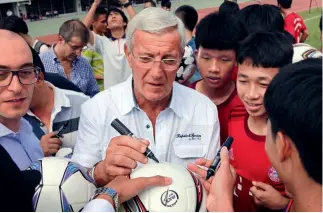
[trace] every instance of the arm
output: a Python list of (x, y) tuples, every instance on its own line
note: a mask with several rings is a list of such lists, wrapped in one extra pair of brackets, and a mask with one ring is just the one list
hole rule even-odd
[[(103, 0), (94, 0), (94, 1), (89, 11), (83, 21), (84, 25), (90, 30), (90, 29), (90, 27), (93, 22), (93, 18), (96, 10), (99, 6), (102, 1)], [(89, 43), (92, 45), (94, 45), (94, 36), (92, 32), (90, 31), (90, 37)]]
[(301, 43), (304, 43), (307, 38), (308, 38), (309, 34), (309, 33), (308, 29), (305, 29), (302, 33), (300, 40)]
[[(136, 12), (132, 5), (129, 6), (124, 8), (124, 10), (126, 10), (131, 20), (132, 19), (133, 19), (136, 14)], [(123, 5), (129, 3), (129, 0), (120, 0), (120, 1)]]

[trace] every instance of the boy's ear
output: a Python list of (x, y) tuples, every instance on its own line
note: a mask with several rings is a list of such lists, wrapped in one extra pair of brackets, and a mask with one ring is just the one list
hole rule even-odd
[(198, 54), (199, 50), (197, 48), (194, 52), (195, 58), (199, 57), (198, 56)]

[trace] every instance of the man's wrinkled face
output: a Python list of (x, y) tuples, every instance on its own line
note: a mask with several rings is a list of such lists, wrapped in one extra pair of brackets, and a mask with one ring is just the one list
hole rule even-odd
[(149, 101), (159, 101), (169, 96), (172, 90), (173, 83), (178, 69), (179, 62), (183, 54), (182, 48), (180, 47), (181, 39), (177, 30), (173, 30), (162, 34), (153, 34), (137, 30), (134, 35), (131, 51), (127, 46), (125, 49), (126, 54), (129, 64), (133, 71), (134, 87), (135, 95), (138, 94), (145, 99)]
[(83, 49), (86, 44), (80, 37), (75, 37), (77, 36), (73, 37), (68, 41), (62, 38), (61, 37), (59, 41), (62, 45), (64, 56), (63, 57), (70, 61), (74, 61), (78, 56), (80, 56)]

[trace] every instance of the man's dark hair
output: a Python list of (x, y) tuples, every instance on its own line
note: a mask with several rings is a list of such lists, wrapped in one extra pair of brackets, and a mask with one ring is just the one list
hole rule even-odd
[(273, 68), (280, 68), (291, 63), (292, 63), (293, 53), (293, 46), (290, 40), (287, 36), (282, 33), (276, 32), (277, 33), (265, 32), (258, 32), (248, 36), (240, 45), (239, 47), (237, 60), (240, 65), (246, 61), (250, 61), (251, 65), (256, 67)]
[(225, 13), (232, 15), (234, 15), (240, 10), (239, 6), (236, 2), (226, 1), (222, 3), (219, 8), (219, 12), (220, 14)]
[(284, 29), (284, 19), (278, 7), (273, 5), (264, 4), (264, 5), (253, 4), (246, 7), (237, 12), (236, 17), (239, 20), (240, 24), (244, 29), (246, 35), (250, 35), (250, 34), (258, 31), (273, 32), (282, 32)]
[(123, 28), (126, 29), (128, 23), (128, 19), (124, 12), (118, 8), (114, 7), (111, 7), (108, 12), (107, 15), (108, 13), (108, 17), (109, 16), (111, 12), (115, 12), (119, 13), (122, 17), (123, 18), (123, 22), (126, 23), (126, 26)]
[(277, 134), (280, 131), (290, 137), (297, 149), (302, 163), (308, 175), (318, 183), (322, 185), (322, 63), (321, 59), (308, 59), (297, 63), (289, 65), (281, 69), (272, 81), (265, 94), (264, 103), (271, 125), (272, 132), (274, 139)]
[(73, 36), (74, 37), (79, 37), (83, 43), (88, 43), (89, 39), (89, 31), (87, 27), (81, 21), (76, 19), (71, 19), (73, 20), (69, 20), (63, 23), (59, 30), (59, 35), (64, 38), (67, 42), (71, 40)]
[(200, 46), (207, 49), (230, 50), (231, 49), (237, 51), (238, 46), (239, 42), (243, 39), (242, 35), (240, 32), (240, 28), (236, 19), (229, 14), (225, 14), (211, 13), (201, 20), (197, 26), (196, 31), (196, 36), (195, 40), (196, 46), (198, 49)]
[(18, 34), (20, 33), (23, 34), (28, 34), (29, 31), (26, 23), (23, 19), (18, 17), (18, 16), (17, 16), (14, 15), (3, 18), (0, 22), (0, 29), (5, 29), (14, 32)]
[(321, 15), (319, 27), (321, 32), (322, 32), (322, 15)]
[(197, 23), (198, 19), (198, 14), (195, 8), (189, 5), (183, 5), (179, 7), (178, 7), (175, 12), (176, 16), (181, 19), (186, 29), (192, 32), (194, 29)]
[(156, 1), (150, 0), (145, 0), (144, 3), (151, 3), (152, 8), (153, 7), (156, 7), (158, 5), (154, 2)]
[(96, 20), (98, 19), (100, 15), (107, 15), (107, 9), (103, 7), (98, 7), (96, 10), (94, 15), (93, 18), (94, 21), (98, 21)]
[(291, 8), (292, 2), (292, 0), (277, 0), (277, 2), (282, 8), (287, 9)]
[(162, 0), (161, 5), (161, 7), (165, 7), (169, 9), (171, 9), (171, 2), (168, 0)]

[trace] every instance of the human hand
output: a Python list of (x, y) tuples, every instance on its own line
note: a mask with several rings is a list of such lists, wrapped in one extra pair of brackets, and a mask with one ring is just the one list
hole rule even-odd
[(220, 154), (221, 159), (221, 163), (219, 169), (217, 170), (211, 185), (210, 187), (210, 191), (207, 197), (207, 207), (208, 211), (212, 212), (216, 212), (233, 211), (233, 196), (234, 186), (236, 179), (236, 172), (230, 164), (229, 156), (227, 148), (223, 147)]
[(275, 210), (279, 210), (283, 209), (288, 205), (289, 199), (281, 195), (282, 194), (270, 185), (260, 182), (253, 181), (252, 183), (253, 185), (254, 186), (250, 188), (250, 191), (253, 195), (254, 200), (257, 205), (266, 207), (267, 208)]
[(61, 140), (60, 139), (55, 137), (57, 133), (55, 130), (54, 132), (52, 132), (43, 136), (42, 137), (40, 143), (41, 147), (45, 157), (50, 156), (57, 153), (60, 148), (62, 144)]
[(126, 176), (119, 176), (114, 179), (108, 184), (105, 187), (114, 189), (118, 194), (120, 203), (126, 202), (127, 201), (137, 195), (144, 190), (152, 187), (159, 186), (164, 186), (169, 185), (173, 182), (171, 178), (161, 176), (143, 177), (132, 179), (130, 179)]
[(188, 169), (194, 173), (198, 175), (198, 177), (205, 189), (207, 193), (209, 193), (212, 180), (213, 180), (213, 177), (212, 177), (207, 181), (205, 180), (207, 175), (207, 169), (211, 166), (212, 162), (213, 161), (209, 160), (201, 158), (202, 159), (197, 159), (195, 162), (195, 164), (189, 163), (188, 165)]
[(130, 174), (137, 166), (137, 162), (144, 164), (148, 163), (148, 158), (144, 154), (144, 153), (149, 145), (149, 141), (142, 139), (138, 140), (133, 138), (129, 136), (119, 136), (112, 138), (106, 151), (106, 155), (105, 159), (98, 164), (95, 168), (94, 173), (94, 177), (96, 181), (99, 185), (106, 185), (109, 181), (113, 179), (117, 176), (125, 176)]
[(119, 0), (120, 3), (124, 4), (129, 3), (129, 0)]
[(101, 4), (102, 0), (94, 0), (93, 4), (96, 4), (94, 5), (99, 6)]

